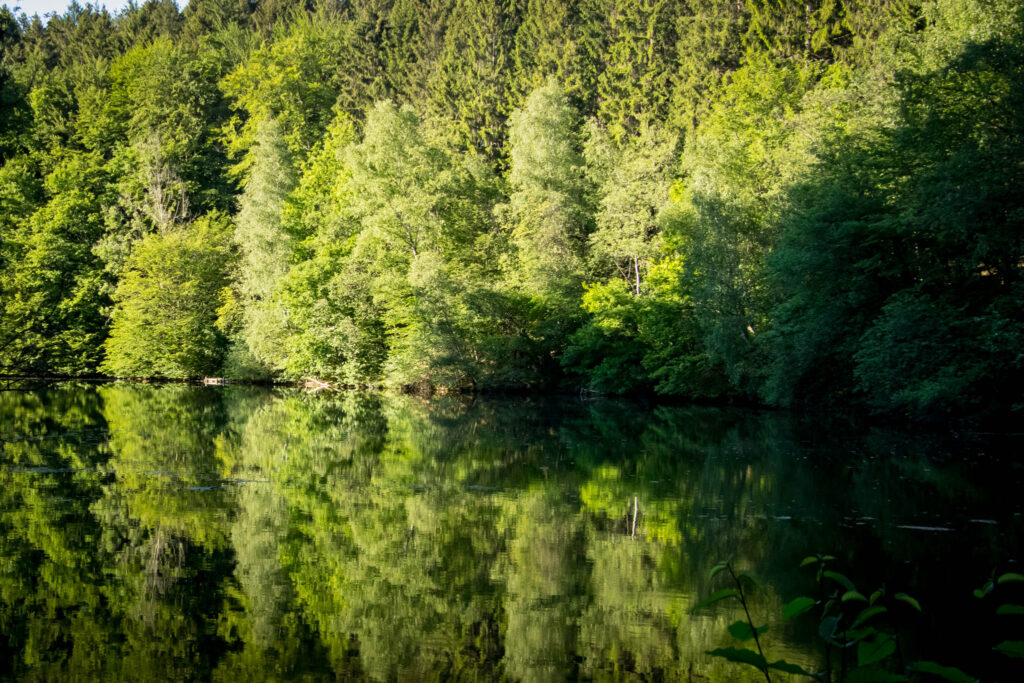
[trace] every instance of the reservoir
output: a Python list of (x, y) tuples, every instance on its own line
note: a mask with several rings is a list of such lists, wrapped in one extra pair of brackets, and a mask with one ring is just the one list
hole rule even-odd
[[(1022, 525), (1024, 470), (1021, 436), (867, 425), (837, 418), (608, 399), (431, 397), (372, 392), (308, 394), (296, 389), (116, 384), (61, 384), (38, 389), (0, 392), (0, 672), (2, 680), (219, 681), (296, 680), (572, 680), (759, 681), (764, 672), (707, 652), (732, 647), (755, 651), (755, 643), (730, 636), (730, 627), (747, 618), (736, 598), (693, 609), (701, 599), (739, 582), (767, 662), (782, 660), (811, 672), (855, 666), (863, 646), (826, 648), (826, 639), (848, 642), (861, 597), (886, 610), (871, 617), (880, 649), (894, 648), (877, 666), (912, 680), (944, 680), (912, 670), (919, 660), (957, 667), (982, 680), (1022, 680), (1019, 660), (994, 647), (1022, 639), (1023, 617), (996, 611), (1004, 604), (1022, 604)], [(783, 610), (801, 595), (814, 599), (814, 608), (785, 620)], [(831, 597), (843, 617), (827, 632), (823, 609)], [(774, 668), (770, 680), (812, 680)]]

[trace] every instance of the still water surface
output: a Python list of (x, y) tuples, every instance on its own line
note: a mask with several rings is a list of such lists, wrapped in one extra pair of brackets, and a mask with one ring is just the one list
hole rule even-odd
[(704, 651), (733, 644), (725, 628), (742, 616), (739, 606), (727, 602), (690, 614), (698, 598), (722, 587), (707, 571), (726, 558), (761, 577), (750, 608), (770, 628), (763, 638), (769, 657), (820, 669), (823, 659), (813, 614), (784, 623), (779, 616), (783, 603), (814, 590), (814, 573), (796, 567), (809, 554), (830, 552), (861, 591), (906, 591), (921, 600), (924, 614), (892, 612), (907, 662), (920, 655), (963, 667), (986, 680), (1017, 680), (1010, 660), (992, 656), (992, 644), (1021, 634), (970, 593), (994, 572), (1020, 571), (1024, 471), (1019, 438), (964, 434), (911, 434), (776, 413), (670, 406), (612, 400), (419, 398), (369, 393), (307, 395), (295, 390), (108, 384), (0, 393), (0, 678), (23, 680), (631, 680), (754, 681), (761, 675), (707, 656)]

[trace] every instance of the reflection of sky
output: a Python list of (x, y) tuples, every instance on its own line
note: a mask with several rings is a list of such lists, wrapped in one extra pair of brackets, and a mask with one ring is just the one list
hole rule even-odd
[[(13, 10), (18, 14), (24, 13), (30, 16), (35, 14), (44, 15), (55, 12), (63, 13), (72, 0), (2, 0), (1, 4)], [(91, 0), (91, 4), (105, 6), (111, 13), (115, 13), (127, 6), (129, 0)], [(135, 0), (138, 5), (144, 4), (145, 0)], [(187, 3), (182, 0), (178, 0), (179, 7)], [(84, 6), (88, 1), (80, 0), (79, 4)]]

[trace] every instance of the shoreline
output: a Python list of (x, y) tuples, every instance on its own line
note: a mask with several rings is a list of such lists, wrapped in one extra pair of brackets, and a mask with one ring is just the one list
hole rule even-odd
[(623, 394), (604, 393), (590, 390), (559, 388), (504, 387), (453, 389), (436, 386), (412, 385), (396, 386), (374, 385), (346, 385), (316, 379), (296, 380), (266, 379), (234, 379), (218, 377), (188, 378), (142, 377), (114, 377), (103, 375), (0, 375), (0, 391), (30, 390), (10, 385), (21, 382), (47, 384), (81, 382), (94, 384), (123, 383), (148, 385), (179, 384), (202, 387), (242, 386), (305, 389), (310, 395), (325, 392), (391, 392), (428, 398), (444, 396), (503, 398), (574, 398), (581, 401), (618, 400), (649, 402), (661, 405), (731, 409), (788, 414), (800, 418), (839, 418), (871, 427), (894, 427), (903, 429), (1001, 435), (1011, 437), (1024, 436), (1012, 411), (996, 414), (943, 415), (925, 419), (896, 414), (874, 413), (856, 406), (834, 407), (816, 407), (809, 405), (786, 407), (774, 406), (743, 397), (699, 398), (642, 392)]

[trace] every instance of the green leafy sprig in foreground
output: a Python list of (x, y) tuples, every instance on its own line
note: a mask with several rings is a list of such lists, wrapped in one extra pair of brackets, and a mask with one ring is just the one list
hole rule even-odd
[[(756, 626), (749, 609), (748, 592), (758, 585), (751, 572), (736, 572), (729, 562), (714, 565), (709, 574), (711, 580), (724, 572), (728, 574), (730, 585), (697, 602), (690, 611), (697, 611), (724, 600), (737, 600), (743, 608), (745, 619), (732, 623), (727, 630), (731, 637), (741, 643), (753, 640), (756, 649), (729, 647), (707, 651), (709, 655), (756, 668), (770, 683), (772, 671), (780, 671), (831, 683), (898, 683), (922, 675), (955, 683), (975, 683), (978, 679), (957, 668), (932, 661), (915, 661), (905, 665), (900, 647), (900, 633), (893, 620), (900, 610), (921, 613), (923, 608), (916, 599), (902, 591), (888, 596), (884, 586), (867, 595), (861, 593), (849, 578), (831, 567), (836, 558), (829, 555), (807, 556), (799, 565), (815, 570), (817, 597), (798, 596), (783, 606), (781, 617), (788, 621), (813, 612), (818, 616), (818, 635), (824, 646), (824, 668), (820, 671), (810, 671), (784, 660), (769, 661), (759, 636), (768, 631), (768, 625)], [(984, 599), (1000, 585), (1024, 582), (1024, 574), (1005, 573), (986, 582), (982, 588), (974, 590), (975, 598)], [(992, 649), (999, 654), (1011, 658), (1024, 659), (1024, 642), (1004, 640)], [(996, 616), (1024, 616), (1024, 606), (1004, 602), (995, 611)]]

